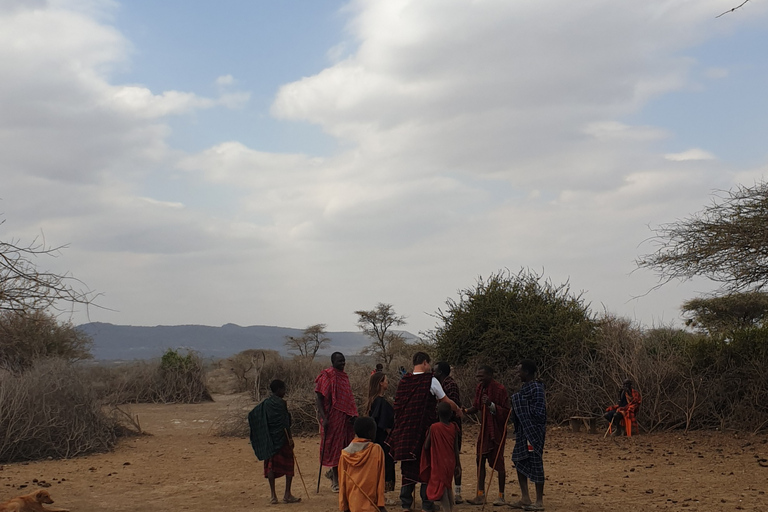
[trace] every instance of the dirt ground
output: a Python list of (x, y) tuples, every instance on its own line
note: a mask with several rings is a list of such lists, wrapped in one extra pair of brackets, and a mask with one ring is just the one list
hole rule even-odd
[[(297, 474), (292, 491), (304, 499), (297, 505), (268, 505), (269, 490), (261, 462), (257, 461), (247, 440), (214, 437), (210, 431), (212, 423), (225, 412), (233, 397), (216, 395), (216, 402), (197, 405), (141, 405), (130, 408), (138, 416), (144, 429), (153, 435), (123, 439), (114, 452), (67, 460), (58, 460), (0, 465), (0, 502), (46, 485), (57, 505), (78, 512), (98, 512), (148, 510), (233, 511), (273, 509), (320, 512), (338, 510), (336, 494), (331, 493), (327, 479), (322, 481), (320, 494), (315, 494), (319, 437), (297, 439), (297, 457), (310, 493), (307, 498)], [(758, 462), (768, 456), (768, 436), (714, 432), (639, 435), (632, 438), (604, 438), (602, 434), (572, 433), (567, 428), (550, 428), (545, 456), (545, 506), (548, 511), (682, 510), (691, 511), (768, 510), (768, 469)], [(466, 443), (462, 453), (465, 498), (472, 495), (476, 474), (471, 443)], [(514, 472), (508, 470), (507, 501), (520, 497)], [(480, 509), (463, 503), (456, 510)], [(281, 478), (277, 488), (280, 497), (285, 484)], [(464, 439), (472, 438), (476, 431), (470, 430)], [(507, 458), (511, 452), (511, 442), (507, 447)], [(501, 510), (489, 505), (487, 510)]]

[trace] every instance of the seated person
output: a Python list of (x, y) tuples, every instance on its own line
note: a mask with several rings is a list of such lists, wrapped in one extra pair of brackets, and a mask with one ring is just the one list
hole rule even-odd
[(349, 445), (342, 450), (338, 466), (339, 478), (339, 511), (344, 512), (386, 512), (384, 492), (385, 486), (385, 459), (383, 448), (372, 441), (376, 438), (377, 423), (370, 417), (359, 417), (355, 420), (354, 427), (355, 437)]
[(625, 425), (625, 420), (629, 421), (629, 429), (627, 429), (627, 435), (631, 436), (631, 431), (637, 429), (637, 424), (636, 415), (641, 403), (641, 397), (639, 392), (633, 388), (631, 379), (626, 379), (623, 383), (622, 389), (620, 393), (619, 400), (617, 405), (613, 405), (606, 410), (605, 419), (611, 423), (612, 428), (615, 428), (614, 435), (621, 435), (622, 429)]

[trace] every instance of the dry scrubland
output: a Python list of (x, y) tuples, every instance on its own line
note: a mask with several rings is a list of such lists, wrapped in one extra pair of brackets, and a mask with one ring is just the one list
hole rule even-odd
[[(235, 407), (243, 414), (247, 411), (236, 404), (250, 401), (242, 395), (214, 396), (215, 401), (196, 404), (138, 404), (130, 406), (130, 412), (138, 417), (148, 435), (119, 439), (114, 451), (71, 459), (5, 464), (0, 471), (0, 498), (4, 499), (48, 484), (56, 504), (80, 512), (110, 512), (138, 510), (238, 511), (272, 509), (320, 512), (336, 510), (336, 497), (324, 479), (319, 496), (314, 493), (317, 471), (317, 436), (298, 438), (297, 456), (311, 494), (308, 501), (297, 477), (293, 492), (303, 498), (302, 504), (267, 506), (269, 492), (261, 464), (256, 460), (246, 438), (219, 438), (212, 426)], [(547, 475), (546, 500), (547, 510), (577, 511), (656, 510), (721, 511), (736, 510), (768, 511), (768, 469), (758, 462), (768, 455), (768, 436), (715, 432), (666, 432), (616, 439), (550, 427), (545, 460)], [(462, 456), (465, 472), (465, 489), (472, 490), (475, 476), (471, 447), (465, 445)], [(507, 496), (514, 499), (518, 484), (510, 474)], [(458, 510), (478, 510), (470, 505), (459, 505)], [(476, 427), (470, 426), (469, 439), (477, 433)], [(284, 484), (279, 480), (278, 493)]]

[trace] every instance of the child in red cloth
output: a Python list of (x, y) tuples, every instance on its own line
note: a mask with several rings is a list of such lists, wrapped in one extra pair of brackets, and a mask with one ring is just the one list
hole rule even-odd
[(427, 498), (435, 501), (440, 500), (443, 512), (452, 512), (454, 503), (454, 496), (452, 488), (454, 474), (459, 467), (459, 449), (458, 428), (455, 423), (451, 422), (452, 410), (448, 403), (442, 402), (437, 405), (438, 422), (431, 425), (424, 444), (420, 461), (421, 481), (427, 483)]

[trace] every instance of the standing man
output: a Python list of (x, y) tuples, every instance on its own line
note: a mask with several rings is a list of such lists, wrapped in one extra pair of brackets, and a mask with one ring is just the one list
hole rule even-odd
[[(546, 407), (544, 387), (542, 383), (536, 381), (537, 366), (532, 360), (522, 360), (518, 367), (519, 377), (523, 385), (519, 392), (514, 394), (511, 399), (512, 407), (512, 416), (515, 427), (516, 442), (512, 455), (512, 460), (515, 465), (521, 492), (521, 499), (510, 506), (514, 508), (522, 508), (526, 510), (544, 510), (543, 502), (544, 478), (543, 456), (546, 430)], [(529, 495), (528, 480), (534, 483), (536, 488), (536, 502), (532, 503)]]
[(344, 371), (346, 361), (344, 355), (339, 352), (334, 352), (331, 356), (332, 367), (323, 370), (315, 380), (316, 404), (321, 425), (321, 443), (320, 447), (321, 461), (321, 466), (331, 468), (327, 475), (331, 480), (331, 487), (334, 492), (338, 492), (339, 488), (338, 479), (338, 465), (341, 452), (354, 438), (354, 421), (358, 414), (357, 408), (348, 376)]
[(290, 417), (284, 397), (286, 393), (286, 384), (280, 380), (273, 380), (270, 384), (271, 395), (259, 404), (249, 413), (248, 418), (250, 430), (250, 440), (255, 453), (259, 459), (264, 461), (264, 476), (268, 478), (271, 494), (270, 504), (278, 504), (275, 486), (275, 479), (285, 476), (286, 480), (285, 492), (283, 498), (283, 503), (298, 503), (301, 499), (293, 496), (291, 492), (292, 479), (294, 475), (294, 464), (293, 441), (290, 435)]
[[(459, 387), (455, 380), (450, 376), (451, 368), (449, 364), (443, 361), (436, 363), (434, 370), (433, 375), (440, 383), (446, 395), (457, 405), (461, 405)], [(457, 460), (456, 472), (454, 476), (455, 486), (454, 500), (455, 504), (460, 504), (464, 502), (461, 493), (462, 470), (459, 458)], [(459, 450), (461, 449), (462, 437), (462, 419), (453, 412), (450, 421), (456, 425), (457, 429), (457, 439)]]
[[(401, 471), (402, 477), (400, 497), (402, 510), (410, 510), (413, 504), (416, 483), (420, 481), (420, 462), (423, 445), (430, 427), (437, 419), (436, 408), (437, 402), (447, 402), (453, 411), (460, 416), (461, 412), (457, 405), (447, 397), (438, 380), (432, 375), (429, 355), (423, 352), (417, 352), (413, 357), (413, 372), (405, 374), (399, 382), (395, 397), (394, 410), (394, 426), (389, 438), (394, 460), (401, 462)], [(426, 496), (426, 483), (422, 482), (420, 492), (423, 512), (430, 512), (434, 511), (434, 504)]]
[(476, 374), (477, 386), (473, 406), (464, 413), (481, 413), (481, 432), (478, 437), (477, 444), (478, 486), (476, 497), (467, 501), (474, 505), (482, 505), (485, 501), (484, 489), (486, 472), (485, 463), (498, 472), (498, 482), (499, 494), (493, 505), (500, 506), (505, 504), (505, 465), (504, 456), (507, 422), (510, 410), (508, 394), (504, 386), (494, 379), (494, 370), (489, 366), (483, 365), (478, 367)]

